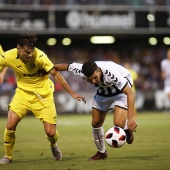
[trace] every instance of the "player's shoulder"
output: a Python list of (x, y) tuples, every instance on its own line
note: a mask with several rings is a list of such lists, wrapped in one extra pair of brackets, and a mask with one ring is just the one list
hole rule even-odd
[(107, 78), (105, 77), (109, 78), (113, 76), (113, 71), (114, 73), (113, 69), (114, 67), (113, 66), (113, 62), (109, 61), (95, 61), (95, 62), (100, 69), (102, 70), (103, 74), (104, 77)]
[(114, 64), (114, 62), (110, 61), (96, 61), (94, 62), (98, 65), (106, 66), (104, 65), (110, 64)]
[(118, 65), (118, 64), (111, 61), (95, 61), (95, 62), (99, 68), (103, 69), (103, 70), (107, 69), (105, 70), (110, 70), (110, 71), (114, 69), (117, 69)]
[(3, 53), (2, 56), (3, 57), (6, 59), (11, 59), (16, 58), (17, 54), (17, 48), (13, 48), (13, 49), (8, 50)]
[(42, 53), (43, 52), (44, 53), (42, 50), (36, 47), (34, 49), (35, 52), (40, 53), (38, 52)]
[(44, 51), (40, 50), (40, 49), (35, 47), (34, 50), (35, 53), (38, 58), (40, 58), (44, 56), (47, 56)]
[(95, 62), (100, 69), (104, 70), (109, 68), (109, 67), (112, 63), (109, 61), (95, 61)]

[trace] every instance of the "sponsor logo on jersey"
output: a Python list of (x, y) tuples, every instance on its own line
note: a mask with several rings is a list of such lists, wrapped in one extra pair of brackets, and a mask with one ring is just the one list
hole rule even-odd
[(122, 83), (121, 82), (117, 82), (116, 85), (118, 85), (116, 86), (120, 88), (122, 85)]
[(39, 75), (36, 73), (32, 73), (34, 74), (23, 74), (24, 77), (37, 77)]

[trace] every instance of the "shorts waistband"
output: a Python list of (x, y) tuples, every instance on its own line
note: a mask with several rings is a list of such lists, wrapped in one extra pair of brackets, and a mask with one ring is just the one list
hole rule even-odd
[(122, 92), (112, 93), (108, 94), (104, 94), (100, 93), (97, 91), (97, 95), (105, 97), (110, 97), (115, 96), (121, 94), (122, 94)]

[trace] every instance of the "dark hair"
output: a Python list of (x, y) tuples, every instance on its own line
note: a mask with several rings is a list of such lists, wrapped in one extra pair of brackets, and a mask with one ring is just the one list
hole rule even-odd
[(26, 46), (30, 48), (34, 48), (35, 45), (37, 41), (37, 35), (33, 33), (23, 33), (22, 35), (21, 33), (18, 39), (17, 44), (21, 46), (21, 47)]
[(92, 61), (87, 61), (89, 62), (85, 62), (82, 67), (82, 71), (84, 75), (88, 77), (92, 75), (97, 69), (98, 67), (96, 63)]

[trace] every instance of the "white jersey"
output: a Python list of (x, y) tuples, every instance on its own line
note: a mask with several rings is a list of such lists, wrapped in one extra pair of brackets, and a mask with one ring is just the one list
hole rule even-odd
[[(97, 91), (97, 93), (98, 95), (108, 97), (120, 94), (127, 84), (129, 84), (131, 88), (133, 84), (132, 78), (129, 71), (126, 68), (122, 67), (122, 66), (110, 61), (96, 61), (97, 66), (101, 69), (103, 73), (102, 82), (99, 83), (98, 86), (99, 87)], [(86, 76), (82, 73), (82, 65), (84, 64), (75, 63), (69, 64), (68, 71), (74, 73), (72, 74), (78, 75), (87, 80)]]
[(170, 61), (167, 59), (165, 59), (161, 61), (161, 70), (164, 72), (166, 76), (165, 75), (164, 85), (165, 87), (170, 86)]

